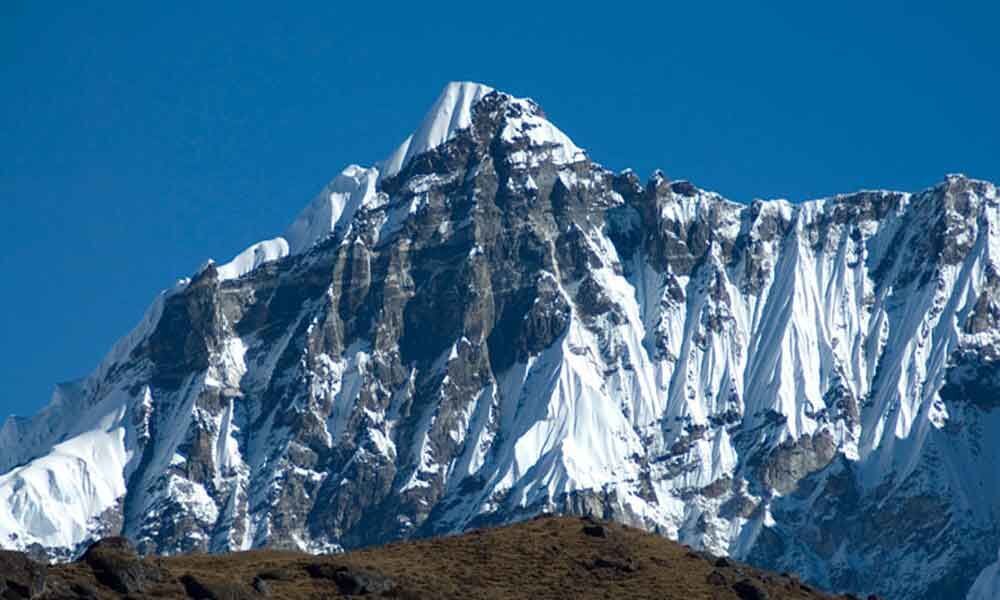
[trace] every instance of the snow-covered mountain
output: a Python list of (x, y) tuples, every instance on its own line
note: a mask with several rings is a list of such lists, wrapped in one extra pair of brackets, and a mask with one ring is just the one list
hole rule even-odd
[(58, 387), (49, 406), (33, 419), (9, 418), (0, 435), (0, 546), (68, 557), (99, 535), (122, 532), (147, 552), (218, 551), (273, 546), (323, 551), (456, 531), (552, 511), (595, 513), (647, 528), (719, 554), (730, 554), (772, 569), (795, 571), (829, 590), (877, 591), (892, 599), (958, 598), (991, 585), (1000, 537), (1000, 199), (993, 184), (953, 175), (922, 193), (867, 191), (797, 204), (778, 200), (740, 204), (658, 173), (643, 184), (633, 172), (612, 173), (591, 160), (535, 104), (475, 83), (449, 84), (418, 128), (386, 161), (370, 168), (349, 166), (312, 201), (282, 236), (256, 244), (225, 265), (211, 263), (160, 295), (137, 328), (117, 344), (93, 375)]

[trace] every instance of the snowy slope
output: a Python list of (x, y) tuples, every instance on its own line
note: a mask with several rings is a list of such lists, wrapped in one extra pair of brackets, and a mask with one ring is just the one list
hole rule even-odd
[(223, 266), (208, 265), (161, 296), (140, 324), (86, 380), (58, 389), (50, 406), (34, 419), (8, 420), (0, 432), (0, 537), (9, 548), (43, 547), (67, 557), (93, 536), (121, 531), (148, 552), (221, 551), (270, 545), (325, 551), (514, 520), (544, 511), (595, 513), (641, 526), (711, 551), (798, 573), (830, 590), (878, 591), (889, 598), (957, 598), (986, 579), (998, 545), (1000, 426), (1000, 202), (994, 185), (955, 175), (920, 193), (866, 191), (793, 205), (781, 200), (741, 204), (658, 173), (643, 183), (632, 172), (612, 173), (593, 163), (535, 104), (470, 82), (448, 85), (413, 135), (377, 167), (349, 166), (310, 203), (282, 236), (254, 245)]
[(472, 108), (474, 104), (494, 90), (490, 87), (472, 82), (452, 82), (447, 85), (426, 115), (418, 129), (401, 144), (380, 166), (383, 177), (390, 177), (397, 174), (411, 159), (437, 147), (449, 140), (458, 132), (468, 128), (472, 122)]
[(1000, 557), (997, 562), (992, 564), (983, 571), (976, 580), (966, 599), (968, 600), (994, 600), (1000, 597)]
[(308, 249), (334, 232), (347, 227), (351, 222), (356, 211), (361, 207), (370, 206), (376, 197), (376, 184), (379, 174), (376, 168), (366, 169), (352, 164), (330, 183), (297, 218), (289, 227), (284, 236), (291, 253), (296, 254)]

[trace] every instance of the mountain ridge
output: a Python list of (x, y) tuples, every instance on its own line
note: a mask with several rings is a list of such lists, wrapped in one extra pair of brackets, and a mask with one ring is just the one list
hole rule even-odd
[[(779, 200), (739, 204), (656, 172), (644, 185), (632, 172), (612, 173), (593, 163), (529, 101), (461, 82), (447, 86), (419, 129), (389, 160), (391, 176), (352, 164), (311, 203), (283, 236), (251, 247), (225, 266), (210, 263), (160, 296), (142, 321), (86, 380), (58, 388), (51, 405), (33, 421), (7, 420), (0, 434), (0, 529), (5, 547), (58, 547), (66, 558), (95, 536), (120, 529), (149, 552), (244, 549), (266, 543), (323, 551), (518, 519), (545, 510), (600, 514), (767, 566), (795, 570), (831, 590), (882, 590), (890, 597), (956, 597), (995, 556), (997, 542), (989, 465), (997, 450), (988, 444), (996, 419), (1000, 242), (997, 191), (992, 184), (954, 175), (918, 194), (870, 190), (797, 204)], [(945, 555), (906, 536), (913, 520), (944, 542)], [(910, 578), (892, 582), (878, 560), (895, 555)], [(941, 567), (921, 574), (920, 557)], [(897, 527), (865, 520), (869, 511)], [(986, 499), (968, 496), (977, 485)]]

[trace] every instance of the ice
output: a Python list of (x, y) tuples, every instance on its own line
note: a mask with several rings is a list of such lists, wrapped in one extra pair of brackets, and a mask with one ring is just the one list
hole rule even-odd
[(108, 412), (96, 420), (91, 427), (56, 445), (45, 455), (0, 476), (0, 544), (9, 548), (11, 535), (17, 535), (13, 547), (24, 548), (33, 543), (48, 547), (72, 548), (88, 535), (92, 518), (113, 507), (125, 491), (124, 467), (128, 459), (124, 443), (125, 429), (122, 423), (123, 409), (108, 401), (104, 406)]
[(469, 127), (472, 122), (472, 108), (475, 103), (493, 91), (490, 87), (472, 82), (452, 82), (447, 85), (424, 118), (417, 130), (410, 136), (384, 161), (379, 165), (383, 177), (390, 177), (398, 173), (412, 158), (437, 147), (449, 140), (458, 132)]
[(360, 208), (375, 206), (379, 200), (376, 185), (379, 174), (377, 169), (350, 165), (326, 187), (297, 218), (284, 233), (291, 254), (299, 254), (338, 231), (342, 231), (348, 227), (355, 214)]
[(254, 244), (238, 255), (230, 262), (216, 268), (219, 280), (230, 280), (239, 278), (266, 263), (281, 259), (289, 255), (289, 245), (285, 239), (280, 237)]
[[(524, 141), (536, 149), (543, 149), (542, 153), (531, 153), (532, 158), (545, 157), (558, 166), (578, 162), (586, 158), (584, 151), (575, 145), (569, 137), (541, 115), (541, 111), (533, 101), (525, 99), (517, 99), (513, 101), (521, 109), (521, 116), (508, 118), (500, 137), (510, 143)], [(522, 162), (526, 161), (528, 153), (517, 153)]]

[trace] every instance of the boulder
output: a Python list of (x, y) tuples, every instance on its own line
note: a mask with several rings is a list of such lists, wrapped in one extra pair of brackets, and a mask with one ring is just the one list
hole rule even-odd
[(97, 599), (100, 597), (96, 589), (90, 585), (85, 583), (78, 583), (70, 584), (70, 590), (71, 592), (77, 600), (84, 600)]
[(326, 563), (316, 563), (307, 566), (306, 569), (310, 576), (314, 578), (325, 579), (333, 581), (341, 593), (347, 595), (363, 595), (385, 593), (394, 589), (395, 585), (391, 579), (376, 571)]
[(767, 591), (759, 584), (749, 579), (743, 579), (733, 584), (732, 589), (741, 600), (769, 600), (770, 597)]
[(723, 573), (718, 570), (714, 570), (706, 576), (706, 582), (712, 585), (720, 586), (724, 586), (729, 582)]
[(271, 568), (260, 571), (255, 578), (265, 582), (270, 581), (288, 582), (296, 580), (297, 573), (288, 567), (281, 567), (279, 568)]
[(264, 596), (268, 596), (271, 592), (271, 588), (267, 581), (261, 577), (259, 575), (253, 579), (252, 584), (253, 589), (260, 594)]
[(47, 572), (47, 566), (32, 560), (23, 553), (19, 552), (0, 550), (0, 598), (12, 600), (31, 599), (45, 592)]
[(607, 528), (602, 524), (589, 517), (584, 517), (582, 520), (584, 523), (582, 530), (585, 535), (593, 537), (606, 538), (609, 533)]
[(591, 569), (599, 569), (610, 570), (621, 574), (634, 573), (640, 569), (639, 564), (634, 559), (628, 558), (619, 560), (611, 558), (597, 557), (591, 564)]
[(141, 560), (132, 544), (125, 538), (116, 537), (103, 539), (90, 546), (84, 554), (81, 560), (91, 568), (98, 582), (121, 594), (139, 594), (145, 590), (150, 583), (160, 581), (163, 577), (158, 567)]
[(188, 596), (194, 600), (254, 600), (260, 597), (258, 593), (245, 584), (228, 580), (211, 578), (198, 575), (187, 574), (180, 579)]

